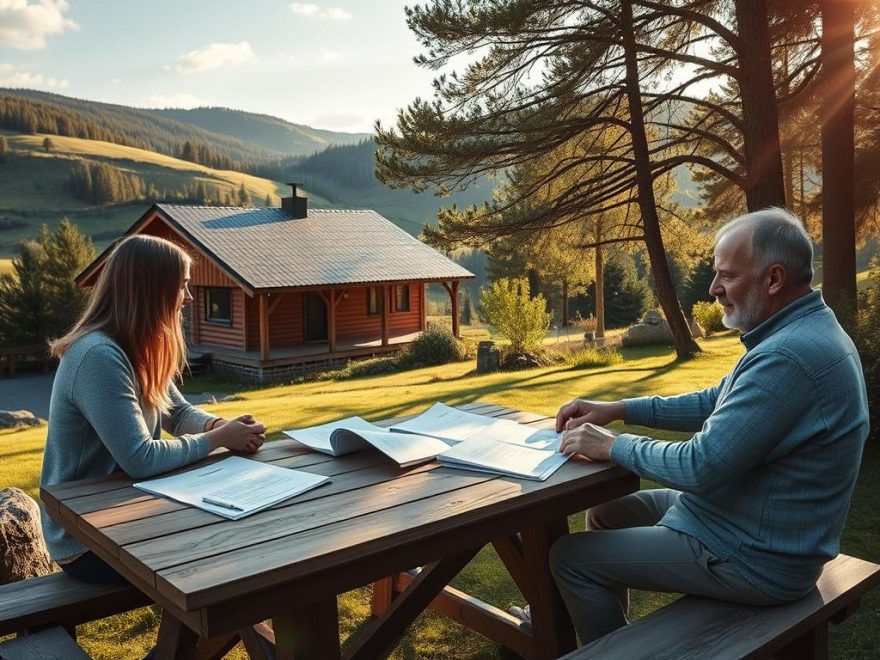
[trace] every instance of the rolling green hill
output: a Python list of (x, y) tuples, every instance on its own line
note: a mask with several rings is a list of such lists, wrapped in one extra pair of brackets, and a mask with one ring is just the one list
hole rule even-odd
[[(218, 170), (145, 150), (110, 143), (51, 135), (53, 146), (47, 153), (42, 147), (44, 136), (13, 134), (6, 132), (10, 153), (0, 165), (0, 257), (9, 257), (20, 239), (36, 236), (42, 223), (53, 227), (65, 215), (85, 233), (92, 236), (99, 249), (107, 245), (143, 214), (150, 204), (144, 200), (125, 204), (97, 205), (75, 198), (68, 182), (73, 168), (79, 160), (110, 163), (124, 172), (134, 174), (154, 184), (160, 190), (174, 191), (199, 182), (224, 191), (236, 191), (243, 185), (258, 206), (263, 204), (268, 193), (277, 205), (280, 196), (289, 194), (289, 188), (281, 183), (234, 171)], [(326, 200), (316, 199), (319, 204)]]

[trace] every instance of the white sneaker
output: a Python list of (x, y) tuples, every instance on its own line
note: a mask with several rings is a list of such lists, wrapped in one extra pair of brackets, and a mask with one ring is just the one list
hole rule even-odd
[(519, 619), (525, 624), (531, 625), (531, 620), (530, 607), (527, 603), (524, 607), (520, 607), (515, 605), (508, 608), (508, 613), (515, 617)]

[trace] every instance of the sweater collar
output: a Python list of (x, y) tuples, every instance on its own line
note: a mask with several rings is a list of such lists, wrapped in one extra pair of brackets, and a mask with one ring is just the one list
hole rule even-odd
[(740, 338), (747, 350), (751, 350), (771, 335), (797, 319), (826, 307), (821, 291), (817, 289), (802, 296), (793, 301), (751, 330), (743, 334)]

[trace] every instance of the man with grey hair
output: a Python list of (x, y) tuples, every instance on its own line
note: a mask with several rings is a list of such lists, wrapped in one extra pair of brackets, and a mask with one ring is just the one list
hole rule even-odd
[[(783, 209), (767, 209), (734, 219), (718, 232), (715, 245), (715, 275), (709, 291), (723, 306), (725, 326), (741, 331), (746, 353), (716, 387), (675, 397), (644, 397), (612, 402), (575, 400), (559, 409), (556, 429), (564, 432), (561, 450), (599, 461), (611, 461), (667, 487), (642, 491), (588, 510), (587, 531), (562, 537), (551, 550), (551, 568), (582, 642), (587, 643), (626, 623), (628, 587), (702, 595), (735, 602), (760, 605), (786, 602), (802, 597), (813, 588), (825, 562), (838, 555), (840, 537), (869, 427), (865, 384), (857, 351), (818, 292), (811, 290), (812, 246), (800, 220)], [(649, 427), (694, 433), (687, 441), (672, 442), (602, 428), (614, 420)]]

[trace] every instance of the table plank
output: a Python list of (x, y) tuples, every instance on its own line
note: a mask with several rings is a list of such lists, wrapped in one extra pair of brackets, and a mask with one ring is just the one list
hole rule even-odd
[[(356, 559), (365, 554), (377, 555), (408, 544), (434, 544), (433, 553), (461, 540), (455, 536), (464, 527), (473, 523), (479, 533), (488, 534), (495, 528), (518, 529), (516, 520), (526, 512), (535, 517), (541, 517), (540, 505), (548, 503), (564, 514), (591, 505), (590, 497), (567, 497), (592, 491), (597, 502), (603, 499), (601, 486), (621, 483), (630, 473), (607, 464), (570, 461), (546, 482), (527, 482), (505, 477), (495, 477), (485, 481), (476, 480), (474, 485), (310, 530), (191, 562), (157, 572), (157, 589), (185, 608), (200, 607), (239, 595), (242, 589), (240, 582), (248, 582), (247, 590), (269, 587), (274, 580), (294, 579), (307, 573)], [(494, 531), (486, 540), (503, 535), (505, 531)], [(632, 481), (627, 481), (625, 492), (633, 491)], [(437, 475), (440, 469), (427, 474)]]
[[(334, 525), (340, 522), (427, 499), (434, 495), (462, 489), (472, 485), (493, 479), (492, 475), (439, 469), (415, 471), (405, 476), (360, 489), (356, 500), (347, 492), (341, 492), (298, 507), (260, 513), (235, 521), (227, 521), (218, 525), (166, 535), (160, 539), (131, 543), (123, 548), (122, 559), (133, 568), (147, 567), (151, 572), (160, 571), (175, 566), (257, 546), (302, 532)], [(296, 546), (288, 551), (288, 561), (296, 561), (300, 548)]]

